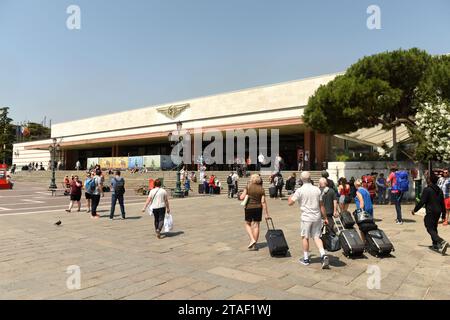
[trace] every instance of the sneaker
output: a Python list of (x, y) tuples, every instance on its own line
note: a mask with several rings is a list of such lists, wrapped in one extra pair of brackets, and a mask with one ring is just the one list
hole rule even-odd
[(125, 216), (121, 216), (121, 220), (125, 220), (127, 218)]
[(310, 259), (300, 259), (299, 262), (304, 265), (307, 266), (311, 265), (310, 264)]
[(329, 257), (326, 255), (322, 257), (322, 269), (329, 269)]
[(66, 209), (65, 211), (68, 213), (71, 213), (71, 210)]
[(113, 218), (109, 218), (110, 222), (111, 221), (115, 220)]
[(403, 223), (403, 221), (397, 220), (396, 221), (397, 226), (398, 225), (402, 225)]
[(440, 249), (440, 251), (442, 255), (445, 255), (447, 250), (449, 246), (449, 243), (445, 241), (441, 244)]

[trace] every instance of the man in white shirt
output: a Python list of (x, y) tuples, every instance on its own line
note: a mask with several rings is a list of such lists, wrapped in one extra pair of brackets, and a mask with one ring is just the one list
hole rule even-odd
[(265, 163), (265, 158), (263, 154), (261, 152), (258, 157), (258, 169), (256, 170), (260, 171), (263, 164), (264, 165)]
[(238, 194), (238, 183), (239, 177), (236, 171), (234, 171), (232, 176), (233, 186), (233, 192), (234, 194)]
[(313, 239), (320, 252), (322, 263), (322, 269), (329, 269), (329, 259), (324, 249), (322, 240), (320, 238), (322, 231), (322, 217), (327, 225), (328, 222), (326, 214), (320, 211), (320, 200), (321, 192), (319, 188), (311, 184), (310, 173), (304, 170), (301, 174), (301, 179), (303, 183), (302, 187), (296, 190), (296, 192), (289, 198), (288, 203), (291, 206), (298, 202), (301, 210), (301, 232), (304, 254), (304, 258), (299, 261), (305, 265), (310, 265), (309, 252), (309, 239)]

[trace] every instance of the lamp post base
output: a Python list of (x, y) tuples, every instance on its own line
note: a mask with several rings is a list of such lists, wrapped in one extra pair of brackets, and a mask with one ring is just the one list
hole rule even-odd
[(174, 190), (173, 194), (173, 198), (183, 198), (185, 197), (185, 193), (181, 190)]
[(51, 183), (49, 187), (49, 189), (57, 189), (57, 187), (56, 183)]

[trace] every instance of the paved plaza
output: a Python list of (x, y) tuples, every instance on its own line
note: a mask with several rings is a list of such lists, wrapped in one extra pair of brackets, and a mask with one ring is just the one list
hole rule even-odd
[[(237, 200), (230, 200), (224, 195), (211, 197), (205, 196), (172, 200), (171, 205), (174, 216), (174, 231), (167, 237), (158, 241), (153, 232), (153, 218), (140, 212), (146, 197), (127, 194), (127, 220), (108, 220), (110, 195), (102, 199), (100, 206), (101, 220), (91, 220), (86, 212), (64, 213), (68, 199), (63, 196), (52, 197), (43, 185), (33, 184), (26, 189), (19, 183), (14, 191), (0, 191), (0, 299), (259, 299), (450, 299), (450, 257), (437, 254), (429, 249), (430, 239), (423, 226), (423, 216), (410, 216), (412, 205), (404, 205), (405, 225), (394, 225), (395, 211), (393, 206), (374, 207), (377, 223), (386, 233), (395, 245), (394, 257), (379, 259), (366, 254), (364, 258), (352, 260), (343, 256), (341, 252), (331, 254), (331, 270), (321, 270), (316, 248), (312, 245), (313, 263), (307, 268), (297, 261), (302, 254), (299, 233), (299, 206), (288, 207), (287, 201), (269, 199), (269, 209), (276, 226), (284, 230), (292, 256), (285, 258), (270, 258), (264, 239), (266, 227), (262, 228), (259, 252), (247, 251), (248, 240), (243, 225), (243, 208)], [(73, 290), (67, 289), (67, 267), (76, 265), (81, 269), (81, 289)], [(367, 283), (374, 265), (381, 271), (381, 288), (369, 290)], [(444, 238), (450, 239), (450, 228), (439, 225), (439, 231)], [(58, 220), (63, 221), (60, 227), (53, 225)]]

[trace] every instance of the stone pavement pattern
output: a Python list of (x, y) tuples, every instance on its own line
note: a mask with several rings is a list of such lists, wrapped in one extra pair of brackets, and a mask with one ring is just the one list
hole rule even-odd
[[(42, 193), (44, 186), (33, 187), (35, 203), (24, 204), (23, 188), (18, 190), (1, 192), (0, 200), (0, 299), (303, 299), (450, 299), (450, 257), (437, 254), (428, 249), (430, 239), (423, 226), (423, 216), (410, 216), (411, 205), (404, 205), (405, 224), (399, 227), (393, 223), (395, 215), (393, 206), (375, 207), (376, 217), (382, 219), (378, 224), (387, 234), (395, 245), (394, 257), (379, 259), (366, 254), (366, 258), (353, 260), (343, 257), (340, 252), (332, 254), (330, 270), (321, 270), (316, 247), (312, 245), (313, 263), (309, 268), (299, 264), (298, 259), (302, 254), (299, 235), (299, 208), (287, 206), (287, 200), (269, 200), (269, 209), (277, 227), (283, 229), (291, 249), (292, 258), (271, 258), (265, 245), (265, 225), (262, 229), (260, 242), (263, 247), (257, 252), (249, 252), (246, 247), (248, 240), (243, 227), (243, 209), (237, 200), (231, 200), (223, 196), (189, 198), (171, 201), (175, 226), (172, 236), (159, 240), (153, 234), (153, 218), (139, 213), (145, 198), (133, 198), (127, 206), (128, 219), (110, 221), (106, 218), (109, 199), (102, 199), (104, 218), (93, 222), (85, 212), (67, 214), (63, 212), (67, 197), (51, 198)], [(73, 265), (81, 266), (81, 290), (67, 290), (67, 267)], [(368, 265), (379, 265), (382, 277), (381, 288), (372, 290), (367, 289)], [(438, 226), (443, 238), (450, 239), (450, 227)], [(53, 226), (58, 219), (62, 219), (62, 227)], [(36, 209), (40, 204), (46, 207)]]

